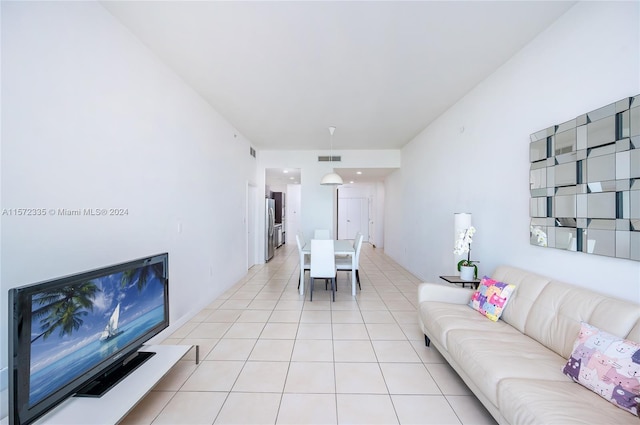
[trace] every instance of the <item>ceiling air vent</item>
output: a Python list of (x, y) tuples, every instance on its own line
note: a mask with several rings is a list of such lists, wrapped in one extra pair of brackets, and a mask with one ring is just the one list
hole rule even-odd
[(341, 156), (318, 156), (318, 162), (340, 162), (341, 160)]

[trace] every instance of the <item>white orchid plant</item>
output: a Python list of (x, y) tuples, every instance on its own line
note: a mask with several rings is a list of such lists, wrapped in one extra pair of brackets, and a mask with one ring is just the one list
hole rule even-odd
[(460, 271), (462, 266), (470, 267), (474, 267), (474, 279), (477, 279), (477, 275), (478, 271), (476, 263), (480, 261), (470, 260), (471, 243), (473, 242), (472, 238), (476, 231), (475, 227), (471, 226), (470, 227), (459, 233), (457, 238), (455, 244), (454, 254), (458, 255), (462, 255), (467, 253), (467, 258), (459, 261), (457, 265), (457, 270)]

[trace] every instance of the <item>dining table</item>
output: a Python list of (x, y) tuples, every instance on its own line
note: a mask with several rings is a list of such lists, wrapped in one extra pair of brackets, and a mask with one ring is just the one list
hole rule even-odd
[[(333, 240), (334, 244), (334, 254), (343, 256), (344, 255), (350, 256), (352, 263), (351, 283), (352, 289), (352, 296), (356, 296), (356, 275), (355, 277), (356, 263), (355, 249), (351, 240)], [(302, 254), (300, 261), (300, 280), (301, 284), (299, 289), (300, 295), (304, 295), (304, 282), (305, 278), (304, 269), (304, 255), (311, 255), (311, 243), (307, 242), (302, 248)]]

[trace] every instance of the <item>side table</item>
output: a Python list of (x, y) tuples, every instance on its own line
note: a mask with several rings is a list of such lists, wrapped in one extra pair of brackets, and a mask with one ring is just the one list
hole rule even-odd
[(480, 282), (480, 279), (475, 279), (470, 281), (461, 279), (460, 276), (438, 276), (442, 279), (450, 283), (457, 284), (462, 284), (463, 289), (467, 283), (468, 284), (469, 284), (471, 288), (477, 289)]

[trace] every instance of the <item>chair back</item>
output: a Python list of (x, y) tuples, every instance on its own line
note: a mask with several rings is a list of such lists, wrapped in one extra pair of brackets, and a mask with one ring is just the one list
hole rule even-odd
[(363, 236), (361, 232), (359, 231), (358, 231), (355, 236), (353, 244), (354, 250), (356, 247), (358, 242), (358, 238)]
[(299, 231), (295, 234), (299, 237), (301, 246), (304, 247), (304, 246), (306, 242), (304, 237), (304, 233), (301, 231)]
[(354, 249), (355, 247), (355, 259), (356, 269), (359, 269), (359, 259), (362, 245), (363, 241), (363, 235), (359, 232), (356, 237), (355, 244)]
[(300, 255), (302, 255), (302, 249), (304, 245), (304, 241), (300, 234), (301, 233), (297, 233), (295, 237), (296, 237), (296, 241), (299, 254)]
[(310, 276), (313, 278), (334, 278), (336, 274), (334, 243), (332, 240), (325, 240), (311, 239), (311, 255)]
[(330, 239), (330, 231), (327, 229), (316, 229), (314, 233), (314, 239)]

